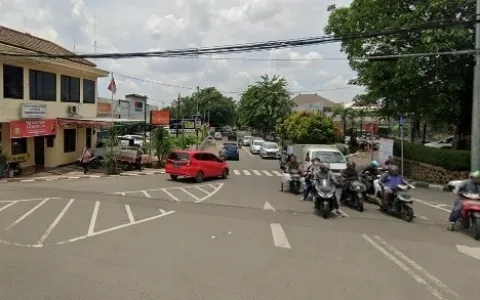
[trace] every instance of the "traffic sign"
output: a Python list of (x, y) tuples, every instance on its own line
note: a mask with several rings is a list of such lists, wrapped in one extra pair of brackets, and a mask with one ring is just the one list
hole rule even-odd
[(378, 125), (374, 123), (366, 123), (364, 126), (364, 130), (368, 132), (369, 133), (374, 133), (378, 132)]
[(404, 117), (403, 116), (399, 116), (399, 126), (402, 127), (404, 126)]

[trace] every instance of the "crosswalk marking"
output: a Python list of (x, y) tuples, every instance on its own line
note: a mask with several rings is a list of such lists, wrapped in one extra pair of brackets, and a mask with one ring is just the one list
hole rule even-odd
[[(234, 169), (233, 171), (233, 175), (242, 176), (240, 175), (252, 176), (250, 175), (262, 176), (266, 176), (271, 177), (276, 176), (280, 177), (283, 176), (281, 172), (270, 170), (238, 170)], [(243, 175), (242, 173), (243, 171)]]

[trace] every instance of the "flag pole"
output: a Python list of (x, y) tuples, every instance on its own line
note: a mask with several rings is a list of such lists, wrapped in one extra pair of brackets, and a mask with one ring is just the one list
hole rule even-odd
[[(111, 93), (111, 120), (112, 126), (113, 128), (114, 123), (113, 118), (114, 120), (114, 90), (112, 86)], [(114, 79), (113, 72), (111, 72), (111, 83), (112, 83)]]

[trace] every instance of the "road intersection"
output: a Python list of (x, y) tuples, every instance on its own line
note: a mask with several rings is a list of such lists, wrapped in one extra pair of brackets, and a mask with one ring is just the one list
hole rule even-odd
[(280, 191), (278, 162), (242, 154), (240, 162), (230, 162), (231, 176), (225, 180), (212, 180), (199, 184), (183, 180), (173, 181), (166, 175), (101, 178), (80, 180), (10, 183), (0, 186), (0, 254), (4, 271), (0, 272), (0, 299), (217, 299), (290, 299), (294, 298), (318, 299), (318, 292), (331, 299), (354, 299), (370, 297), (389, 299), (478, 299), (480, 295), (477, 287), (480, 261), (457, 250), (458, 247), (480, 247), (469, 235), (460, 232), (450, 233), (444, 228), (452, 200), (449, 194), (431, 190), (418, 189), (412, 192), (417, 218), (410, 224), (382, 213), (372, 204), (367, 204), (365, 213), (344, 207), (348, 217), (325, 220), (314, 214), (311, 202), (301, 201), (298, 196)]

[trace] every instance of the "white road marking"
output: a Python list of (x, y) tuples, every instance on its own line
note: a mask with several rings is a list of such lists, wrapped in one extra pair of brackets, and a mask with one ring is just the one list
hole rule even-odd
[(214, 187), (214, 191), (213, 191), (208, 195), (196, 201), (195, 203), (197, 203), (197, 204), (202, 202), (213, 196), (215, 194), (223, 187), (224, 183), (220, 183), (216, 188), (214, 185), (210, 185), (213, 189)]
[[(44, 198), (31, 198), (27, 199), (13, 200), (0, 200), (0, 203), (9, 203), (14, 201), (19, 202), (28, 202), (44, 200)], [(61, 199), (58, 197), (51, 197), (50, 200), (59, 199)]]
[(20, 201), (14, 201), (0, 208), (0, 212), (15, 204), (19, 202)]
[(96, 236), (110, 232), (114, 231), (131, 226), (139, 224), (163, 217), (171, 214), (175, 212), (176, 211), (170, 211), (168, 212), (163, 212), (159, 215), (148, 218), (142, 220), (136, 221), (133, 223), (128, 223), (117, 226), (99, 231), (93, 233), (89, 235), (85, 235), (70, 239), (65, 241), (57, 242), (58, 245), (75, 242), (81, 240), (91, 237)]
[(135, 221), (133, 214), (129, 205), (125, 205), (126, 212), (130, 223), (134, 223)]
[(248, 176), (252, 174), (247, 170), (243, 170), (244, 174)]
[(201, 200), (200, 199), (200, 198), (197, 197), (197, 196), (190, 192), (185, 188), (180, 188), (180, 190), (184, 192), (193, 198), (197, 201)]
[(233, 170), (235, 176), (236, 175), (240, 175), (241, 174), (240, 171), (236, 170)]
[(456, 245), (456, 247), (459, 252), (469, 256), (476, 259), (480, 260), (480, 247), (472, 247), (460, 245)]
[(390, 251), (397, 256), (407, 263), (419, 272), (419, 273), (432, 282), (439, 288), (448, 293), (456, 298), (461, 298), (458, 294), (452, 290), (436, 277), (414, 261), (397, 249), (378, 236), (375, 235), (374, 238)]
[(250, 152), (250, 151), (243, 147), (242, 148), (249, 156), (253, 157), (255, 156), (251, 153)]
[(161, 189), (161, 190), (173, 199), (178, 202), (180, 202), (180, 200), (171, 193), (168, 191), (166, 190), (168, 189)]
[(271, 172), (277, 176), (281, 176), (283, 175), (279, 172), (277, 171), (273, 171)]
[(75, 176), (71, 176), (73, 177), (68, 177), (68, 179), (78, 179), (81, 177)]
[(284, 231), (282, 227), (279, 223), (271, 223), (270, 225), (275, 246), (281, 248), (291, 249), (291, 247)]
[(22, 182), (34, 182), (34, 180), (30, 179), (26, 180), (19, 180)]
[(195, 188), (203, 192), (208, 195), (211, 193), (202, 188), (198, 186), (195, 186)]
[(447, 206), (442, 204), (439, 205), (430, 203), (426, 201), (420, 199), (414, 198), (411, 199), (414, 201), (423, 204), (430, 207), (445, 211), (450, 213), (450, 210), (444, 208), (441, 206)]
[(147, 191), (143, 190), (142, 191), (142, 192), (145, 196), (147, 198), (151, 198), (151, 197), (148, 193)]
[(89, 226), (87, 236), (92, 236), (94, 233), (95, 226), (97, 217), (98, 217), (98, 214), (100, 203), (99, 201), (96, 201)]
[(51, 199), (49, 198), (45, 198), (45, 199), (30, 210), (15, 221), (6, 228), (5, 231), (9, 231), (11, 229), (16, 225), (22, 221), (44, 204), (49, 200)]
[(343, 216), (344, 217), (350, 218), (350, 216), (342, 210), (341, 209), (338, 210)]
[(437, 299), (442, 300), (444, 299), (440, 292), (428, 283), (420, 276), (413, 271), (406, 265), (392, 254), (378, 244), (366, 234), (362, 234), (363, 238), (369, 243), (376, 249), (391, 261), (394, 263), (420, 284), (424, 285)]
[(125, 195), (127, 194), (122, 192), (121, 195), (123, 196), (127, 196)]
[(428, 218), (424, 216), (418, 215), (420, 216), (416, 216), (424, 220), (428, 220)]
[(61, 220), (74, 201), (73, 197), (65, 206), (55, 219), (48, 228), (45, 232), (40, 239), (37, 244), (39, 245), (43, 245), (43, 244), (48, 237)]
[(257, 170), (252, 170), (255, 175), (260, 176), (261, 176), (261, 173)]
[(275, 211), (274, 207), (268, 202), (265, 202), (263, 209), (263, 210), (274, 211)]
[(262, 171), (263, 173), (268, 176), (274, 176), (272, 174), (267, 171), (263, 170)]

